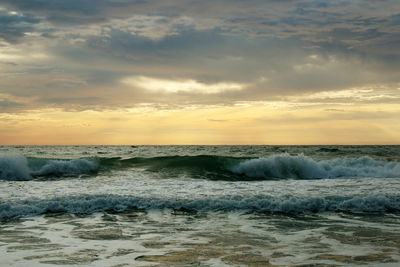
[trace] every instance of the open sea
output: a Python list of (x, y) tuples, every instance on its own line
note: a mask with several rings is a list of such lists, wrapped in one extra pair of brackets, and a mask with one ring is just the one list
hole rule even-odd
[(0, 146), (0, 266), (264, 266), (400, 266), (400, 146)]

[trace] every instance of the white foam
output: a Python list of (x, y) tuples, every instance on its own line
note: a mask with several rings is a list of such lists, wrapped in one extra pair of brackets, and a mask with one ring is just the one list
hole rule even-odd
[(237, 165), (232, 167), (230, 170), (237, 174), (243, 174), (249, 177), (256, 178), (280, 178), (303, 179), (330, 178), (358, 177), (381, 178), (389, 178), (400, 177), (400, 163), (374, 160), (369, 157), (351, 158), (341, 158), (329, 160), (316, 161), (302, 154), (296, 156), (292, 156), (288, 154), (281, 154), (263, 158), (253, 159), (242, 162)]
[(31, 178), (27, 160), (25, 157), (18, 155), (12, 155), (10, 156), (0, 156), (0, 180), (10, 180), (8, 181), (17, 180), (28, 180)]
[(99, 166), (98, 162), (95, 160), (84, 159), (64, 160), (60, 160), (38, 159), (40, 158), (31, 159), (31, 165), (27, 158), (21, 155), (4, 155), (0, 157), (0, 180), (14, 181), (29, 180), (37, 176), (47, 176), (51, 175), (58, 176), (83, 174), (92, 172), (97, 170)]
[(84, 173), (88, 173), (94, 171), (98, 169), (98, 164), (97, 162), (85, 159), (75, 159), (73, 160), (51, 160), (43, 166), (37, 171), (33, 171), (31, 175), (38, 176), (44, 176), (53, 175), (57, 176), (70, 175), (75, 175)]
[(58, 197), (49, 199), (29, 199), (4, 202), (0, 202), (0, 218), (4, 219), (37, 215), (49, 212), (65, 212), (77, 214), (88, 214), (96, 212), (109, 210), (122, 211), (129, 209), (153, 210), (156, 209), (180, 209), (203, 212), (212, 211), (241, 211), (292, 213), (336, 211), (365, 212), (381, 212), (400, 211), (400, 196), (396, 195), (382, 195), (355, 196), (349, 197), (338, 196), (322, 197), (304, 197), (284, 196), (278, 197), (260, 196), (246, 197), (236, 196), (233, 198), (224, 197), (218, 198), (200, 198), (188, 199), (152, 198), (131, 196), (111, 195), (87, 195)]

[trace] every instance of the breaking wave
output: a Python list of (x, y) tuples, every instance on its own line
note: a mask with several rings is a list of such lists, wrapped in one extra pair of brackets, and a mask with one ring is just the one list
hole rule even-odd
[(150, 171), (174, 172), (176, 174), (182, 172), (187, 172), (191, 174), (196, 178), (201, 178), (236, 181), (241, 180), (258, 180), (281, 179), (313, 179), (336, 178), (400, 178), (400, 162), (375, 160), (367, 156), (356, 158), (340, 158), (318, 161), (304, 155), (278, 154), (263, 158), (243, 158), (220, 156), (203, 155), (197, 156), (171, 156), (163, 157), (120, 159), (116, 158), (108, 159), (101, 159), (101, 165), (104, 167), (118, 168), (134, 166), (142, 167)]
[(99, 166), (97, 160), (79, 159), (75, 159), (71, 160), (52, 160), (48, 161), (36, 171), (32, 171), (31, 174), (33, 176), (55, 176), (59, 177), (60, 176), (71, 175), (88, 174), (97, 171)]
[(30, 175), (30, 170), (28, 166), (28, 162), (26, 158), (22, 156), (16, 155), (12, 156), (6, 156), (0, 157), (0, 179), (3, 180), (29, 180), (31, 176)]
[(312, 212), (316, 213), (328, 211), (335, 212), (372, 213), (400, 212), (400, 195), (377, 195), (345, 197), (341, 196), (319, 197), (304, 197), (284, 196), (280, 197), (258, 196), (247, 197), (243, 196), (237, 196), (229, 198), (178, 199), (173, 199), (151, 198), (131, 196), (109, 195), (84, 195), (82, 196), (72, 196), (58, 197), (50, 199), (34, 199), (20, 200), (5, 202), (0, 202), (0, 219), (8, 219), (39, 215), (49, 213), (91, 214), (96, 212), (107, 211), (145, 210), (166, 209), (204, 212), (213, 211), (234, 211), (257, 212), (272, 213), (295, 214)]
[(56, 177), (89, 175), (112, 170), (136, 167), (146, 171), (163, 173), (170, 177), (177, 177), (183, 173), (188, 174), (193, 178), (234, 181), (247, 180), (294, 179), (358, 178), (400, 178), (400, 162), (392, 161), (375, 160), (367, 156), (356, 158), (340, 158), (318, 161), (304, 155), (275, 154), (264, 158), (244, 158), (206, 155), (194, 156), (172, 156), (145, 158), (135, 157), (127, 159), (117, 158), (84, 158), (67, 160), (61, 159), (26, 158), (22, 156), (0, 156), (0, 180), (28, 180), (40, 177)]
[(51, 177), (73, 176), (92, 173), (98, 170), (99, 165), (97, 160), (83, 159), (64, 160), (54, 159), (28, 158), (18, 155), (12, 156), (0, 156), (0, 180), (17, 181), (30, 180), (37, 177)]
[(378, 161), (366, 156), (358, 158), (341, 158), (329, 160), (316, 161), (308, 157), (301, 154), (296, 156), (292, 156), (287, 154), (280, 154), (271, 156), (267, 158), (252, 159), (242, 162), (230, 169), (235, 173), (244, 175), (248, 177), (261, 179), (266, 178), (310, 179), (331, 178), (356, 178), (360, 177), (379, 178), (391, 178), (400, 177), (400, 162)]

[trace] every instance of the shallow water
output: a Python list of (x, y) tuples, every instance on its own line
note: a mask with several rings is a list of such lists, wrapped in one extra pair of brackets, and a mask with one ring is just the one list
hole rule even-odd
[(394, 146), (170, 146), (53, 147), (34, 146), (30, 147), (0, 147), (0, 250), (1, 266), (159, 266), (279, 266), (317, 264), (332, 266), (355, 265), (386, 266), (399, 266), (400, 257), (400, 147)]

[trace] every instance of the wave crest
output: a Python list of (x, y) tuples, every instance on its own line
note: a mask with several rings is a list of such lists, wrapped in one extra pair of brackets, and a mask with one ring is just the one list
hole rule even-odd
[(59, 197), (51, 199), (31, 199), (6, 202), (0, 202), (0, 219), (7, 219), (30, 216), (34, 216), (47, 213), (59, 213), (88, 214), (110, 210), (119, 212), (131, 209), (145, 210), (162, 209), (186, 210), (203, 212), (214, 211), (237, 211), (273, 213), (295, 214), (313, 212), (338, 212), (371, 213), (400, 212), (400, 195), (380, 195), (358, 196), (301, 197), (289, 196), (274, 197), (268, 196), (254, 196), (250, 197), (238, 196), (231, 198), (174, 199), (151, 198), (131, 196), (111, 195), (82, 195), (80, 196), (71, 196)]
[(68, 175), (74, 175), (85, 174), (97, 171), (98, 167), (97, 161), (90, 160), (86, 159), (76, 159), (72, 160), (51, 160), (44, 165), (38, 170), (31, 172), (32, 176), (59, 176), (57, 177)]
[(332, 178), (361, 177), (378, 178), (387, 178), (400, 177), (400, 162), (378, 161), (366, 156), (358, 158), (341, 158), (329, 160), (316, 161), (302, 154), (296, 156), (292, 156), (288, 154), (280, 154), (264, 158), (252, 159), (244, 161), (230, 168), (231, 172), (253, 178), (263, 179), (274, 178), (309, 179)]
[(16, 155), (12, 155), (14, 156), (0, 156), (0, 180), (28, 180), (31, 178), (30, 174), (30, 170), (28, 166), (28, 162), (26, 158), (22, 156)]
[(78, 159), (68, 160), (33, 158), (29, 158), (19, 155), (12, 156), (0, 156), (0, 180), (15, 181), (31, 180), (35, 177), (43, 177), (54, 176), (58, 177), (85, 174), (89, 174), (97, 171), (99, 167), (99, 162), (95, 159)]
[(98, 172), (137, 167), (148, 171), (161, 173), (168, 177), (186, 174), (193, 178), (216, 180), (238, 181), (245, 180), (294, 179), (356, 178), (400, 178), (400, 162), (375, 160), (366, 156), (358, 158), (340, 158), (318, 161), (301, 154), (295, 156), (287, 154), (278, 154), (263, 158), (243, 158), (207, 155), (191, 156), (169, 156), (148, 158), (136, 157), (126, 159), (116, 158), (84, 158), (67, 160), (61, 159), (27, 158), (20, 156), (0, 156), (0, 180), (27, 180), (38, 177), (50, 177), (77, 176), (83, 174), (94, 174)]

